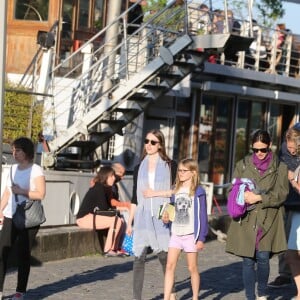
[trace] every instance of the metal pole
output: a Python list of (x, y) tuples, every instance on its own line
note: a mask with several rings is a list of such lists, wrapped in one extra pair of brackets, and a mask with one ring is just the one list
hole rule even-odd
[(228, 18), (228, 7), (227, 0), (224, 0), (224, 5), (225, 21), (225, 33), (229, 33), (229, 29)]
[(253, 25), (252, 18), (253, 4), (253, 0), (248, 0), (248, 9), (249, 25), (249, 29), (250, 37), (253, 37)]
[[(113, 54), (109, 56), (109, 59), (107, 63), (108, 67), (106, 71), (105, 77), (107, 78), (104, 83), (104, 87), (103, 90), (104, 92), (110, 89), (112, 85), (112, 83), (110, 80), (111, 75), (114, 73), (115, 64), (114, 66), (115, 59), (114, 48), (116, 47), (118, 40), (118, 34), (119, 24), (117, 21), (113, 26), (109, 27), (107, 31), (105, 36), (105, 40), (104, 55), (111, 53), (113, 53)], [(108, 11), (108, 18), (107, 23), (110, 24), (120, 15), (121, 9), (121, 0), (110, 0), (108, 6), (109, 4)]]
[(2, 20), (2, 24), (0, 27), (0, 71), (2, 75), (1, 77), (0, 84), (0, 153), (1, 157), (0, 172), (0, 192), (2, 187), (1, 185), (2, 171), (2, 166), (3, 144), (3, 120), (4, 112), (3, 114), (4, 107), (5, 87), (6, 71), (5, 73), (6, 65), (6, 38), (7, 16), (7, 0), (3, 0), (1, 1), (0, 2), (0, 20)]

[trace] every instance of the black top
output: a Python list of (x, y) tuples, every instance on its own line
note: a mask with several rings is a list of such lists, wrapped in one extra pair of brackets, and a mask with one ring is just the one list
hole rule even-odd
[(113, 198), (117, 200), (119, 200), (119, 191), (118, 187), (116, 183), (114, 183), (114, 185), (112, 187), (112, 198)]
[[(133, 191), (131, 204), (132, 203), (137, 205), (137, 180), (138, 172), (140, 164), (139, 164), (134, 168), (133, 179)], [(177, 164), (175, 161), (171, 160), (170, 162), (170, 166), (172, 179), (172, 184), (176, 183), (175, 182), (177, 169)]]
[[(299, 165), (300, 163), (300, 159), (297, 155), (293, 155), (288, 151), (286, 142), (283, 142), (279, 153), (279, 157), (281, 161), (285, 163), (290, 171), (294, 172)], [(288, 194), (285, 202), (284, 203), (285, 207), (289, 210), (295, 210), (300, 211), (300, 197), (299, 193), (295, 190), (291, 184), (290, 182), (289, 184), (289, 194)]]
[(102, 184), (98, 182), (96, 182), (94, 186), (90, 188), (86, 194), (85, 195), (78, 212), (77, 217), (77, 218), (81, 218), (90, 213), (94, 212), (95, 207), (97, 207), (101, 210), (108, 210), (112, 208), (110, 204), (111, 189), (110, 187), (106, 187)]

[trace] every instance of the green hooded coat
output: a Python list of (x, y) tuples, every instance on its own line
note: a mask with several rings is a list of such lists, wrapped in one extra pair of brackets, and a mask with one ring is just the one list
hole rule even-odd
[(262, 201), (256, 204), (255, 209), (247, 212), (242, 218), (236, 219), (232, 219), (227, 235), (226, 251), (241, 257), (254, 257), (256, 247), (257, 229), (262, 228), (262, 235), (257, 246), (259, 251), (270, 251), (271, 255), (275, 253), (279, 253), (287, 249), (287, 245), (284, 227), (284, 210), (282, 205), (285, 200), (289, 190), (288, 173), (286, 165), (278, 162), (278, 159), (274, 154), (266, 172), (261, 176), (252, 161), (252, 154), (237, 163), (233, 176), (235, 178), (246, 178), (251, 179), (259, 190), (263, 190), (267, 193), (262, 195)]

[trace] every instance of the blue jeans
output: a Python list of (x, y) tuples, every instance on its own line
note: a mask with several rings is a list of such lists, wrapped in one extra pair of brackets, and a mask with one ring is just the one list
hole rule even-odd
[[(266, 251), (256, 251), (254, 258), (250, 258), (246, 257), (243, 258), (243, 281), (245, 290), (246, 298), (248, 300), (256, 300), (255, 289), (255, 284), (257, 279), (257, 288), (258, 296), (267, 296), (267, 285), (269, 277), (270, 269), (269, 258), (270, 260), (270, 252)], [(255, 270), (255, 264), (257, 265)]]

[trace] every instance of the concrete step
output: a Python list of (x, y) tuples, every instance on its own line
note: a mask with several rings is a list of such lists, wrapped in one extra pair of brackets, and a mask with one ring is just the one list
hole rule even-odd
[(73, 226), (67, 226), (47, 228), (42, 228), (40, 229), (36, 239), (36, 245), (34, 245), (32, 252), (32, 257), (38, 261), (43, 262), (81, 256), (89, 255), (101, 252), (101, 248), (99, 247), (99, 243), (98, 236), (91, 230), (82, 229), (75, 225)]
[[(58, 260), (68, 258), (77, 257), (102, 253), (103, 246), (105, 241), (105, 231), (100, 231), (96, 234), (91, 230), (80, 229), (77, 225), (71, 225), (70, 226), (52, 227), (51, 228), (43, 227), (40, 229), (36, 239), (36, 243), (33, 248), (32, 255), (33, 264), (37, 264), (49, 261)], [(225, 237), (221, 234), (226, 234), (229, 225), (230, 219), (227, 215), (221, 214), (209, 215), (209, 221), (210, 229), (208, 239), (222, 239)]]

